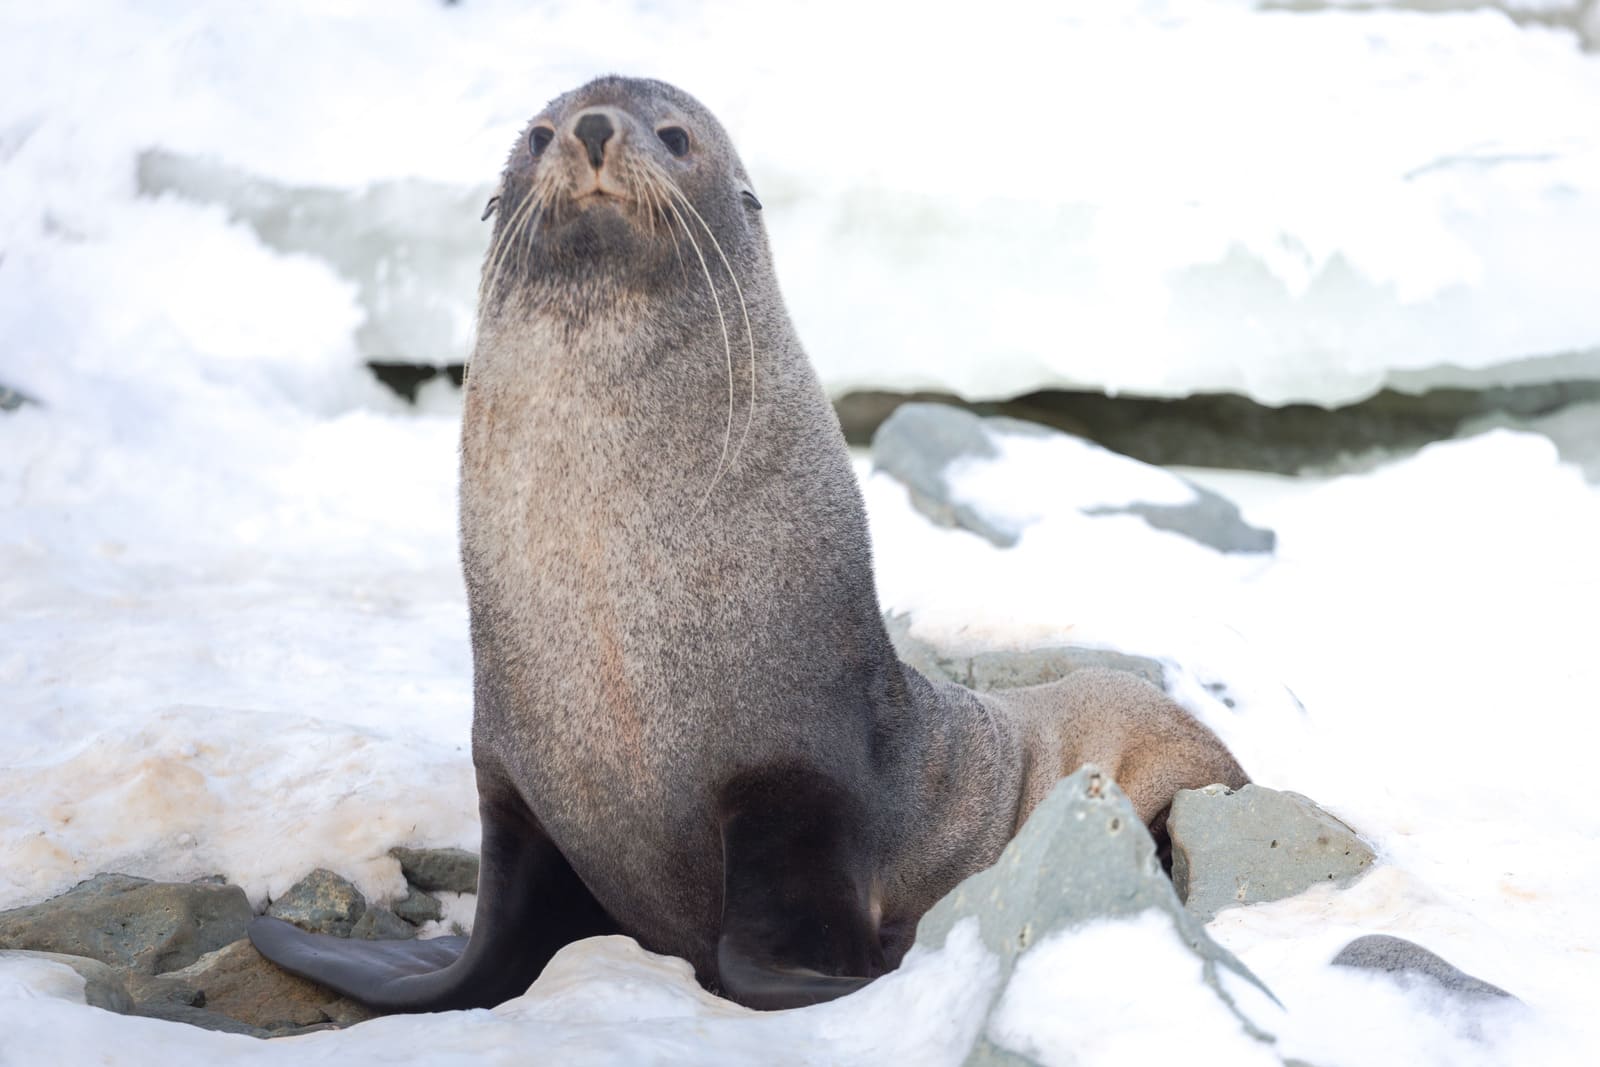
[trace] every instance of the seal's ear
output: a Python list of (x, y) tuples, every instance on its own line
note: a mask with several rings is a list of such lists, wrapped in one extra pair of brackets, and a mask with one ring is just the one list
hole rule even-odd
[(741, 191), (741, 195), (747, 207), (757, 211), (762, 210), (762, 204), (752, 191), (746, 189)]
[(498, 193), (489, 199), (480, 218), (480, 222), (488, 219), (496, 212), (501, 197)]

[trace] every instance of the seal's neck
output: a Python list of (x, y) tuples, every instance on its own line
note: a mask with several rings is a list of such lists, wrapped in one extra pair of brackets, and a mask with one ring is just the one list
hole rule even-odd
[[(535, 427), (542, 438), (584, 440), (605, 462), (643, 464), (668, 481), (680, 473), (690, 483), (759, 472), (767, 479), (783, 471), (811, 483), (817, 466), (849, 476), (848, 458), (837, 423), (780, 304), (747, 292), (741, 305), (713, 307), (703, 299), (677, 301), (620, 287), (595, 297), (531, 302), (486, 315), (468, 375), (469, 418), (475, 407), (493, 406), (501, 433), (512, 410), (519, 428)], [(859, 508), (853, 478), (848, 476), (850, 507)]]

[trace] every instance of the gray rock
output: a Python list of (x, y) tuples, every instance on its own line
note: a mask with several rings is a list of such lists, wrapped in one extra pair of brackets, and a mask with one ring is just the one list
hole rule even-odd
[(1172, 843), (1173, 884), (1188, 910), (1205, 923), (1226, 907), (1286, 898), (1319, 884), (1348, 885), (1370, 869), (1375, 855), (1351, 828), (1303, 796), (1250, 784), (1235, 792), (1220, 785), (1177, 793), (1167, 824)]
[(202, 955), (242, 938), (253, 913), (243, 890), (238, 887), (157, 882), (123, 874), (102, 874), (49, 901), (0, 913), (0, 948), (33, 949), (87, 957), (127, 970), (153, 974), (184, 967)]
[(980, 691), (1012, 688), (1047, 683), (1086, 667), (1107, 667), (1131, 672), (1165, 689), (1165, 669), (1159, 661), (1111, 650), (1061, 644), (1024, 648), (994, 648), (974, 644), (936, 646), (911, 635), (911, 619), (908, 615), (889, 612), (884, 619), (890, 637), (901, 659), (927, 676), (946, 679)]
[(874, 468), (885, 471), (907, 486), (914, 505), (937, 524), (971, 530), (1003, 548), (1016, 544), (1020, 530), (995, 521), (977, 509), (950, 496), (945, 478), (945, 469), (959, 458), (996, 458), (999, 454), (984, 426), (988, 420), (1018, 434), (1048, 435), (1051, 431), (1038, 425), (1005, 418), (987, 420), (964, 410), (940, 404), (910, 403), (898, 407), (879, 427), (871, 442)]
[(261, 1038), (273, 1036), (268, 1030), (243, 1023), (224, 1015), (197, 1007), (163, 1001), (140, 1006), (136, 1013), (140, 1016), (187, 1024), (210, 1030)]
[[(982, 417), (964, 409), (943, 404), (909, 403), (899, 406), (879, 427), (872, 441), (873, 464), (907, 486), (913, 505), (937, 524), (968, 529), (1004, 548), (1017, 542), (1022, 530), (1008, 519), (992, 515), (951, 493), (945, 472), (959, 460), (998, 458), (995, 436), (1058, 437), (1060, 432), (1039, 424), (1002, 416)], [(1194, 498), (1183, 504), (1135, 502), (1125, 506), (1080, 506), (1081, 513), (1092, 516), (1131, 514), (1143, 519), (1150, 527), (1180, 534), (1222, 552), (1269, 553), (1275, 546), (1275, 533), (1245, 523), (1236, 505), (1220, 495), (1163, 470), (1162, 475), (1185, 486)], [(1059, 485), (1041, 485), (1036, 489), (1042, 498), (1073, 482), (1074, 470), (1061, 469)], [(1115, 455), (1102, 447), (1084, 442), (1098, 454)]]
[[(1134, 916), (1153, 909), (1169, 917), (1177, 933), (1201, 961), (1205, 981), (1230, 1008), (1247, 1031), (1262, 1040), (1272, 1040), (1236, 1004), (1219, 975), (1226, 970), (1272, 995), (1246, 967), (1209, 937), (1200, 923), (1183, 908), (1158, 863), (1154, 842), (1120, 788), (1091, 764), (1060, 782), (1032, 814), (993, 867), (967, 878), (929, 911), (918, 924), (917, 945), (941, 947), (955, 924), (976, 915), (983, 943), (999, 957), (1004, 978), (1008, 980), (1020, 955), (1049, 935), (1094, 920)], [(1018, 1063), (982, 1037), (968, 1063)]]
[(342, 1018), (370, 1018), (374, 1013), (342, 998), (337, 998), (319, 985), (288, 973), (264, 958), (247, 939), (213, 952), (171, 976), (204, 996), (199, 1001), (205, 1010), (253, 1027), (270, 1030), (319, 1024), (329, 1021), (336, 1013)]
[(1093, 508), (1085, 511), (1089, 516), (1131, 514), (1141, 518), (1153, 528), (1176, 533), (1225, 553), (1271, 553), (1275, 548), (1276, 536), (1274, 531), (1249, 525), (1244, 521), (1237, 505), (1211, 490), (1185, 480), (1196, 495), (1195, 501), (1177, 505), (1137, 503), (1118, 508)]
[(407, 896), (393, 905), (394, 914), (405, 921), (417, 925), (442, 918), (442, 906), (440, 901), (433, 896), (414, 887), (410, 887)]
[(126, 976), (127, 988), (137, 1007), (135, 1014), (143, 1014), (146, 1008), (162, 1003), (192, 1007), (205, 1007), (204, 992), (170, 975), (144, 975), (130, 972)]
[(38, 404), (32, 397), (20, 391), (0, 383), (0, 412), (8, 412), (16, 410), (27, 404)]
[(84, 995), (85, 1003), (91, 1006), (123, 1014), (133, 1012), (135, 1002), (120, 974), (107, 964), (91, 958), (50, 952), (19, 950), (0, 950), (0, 959), (20, 957), (42, 959), (63, 964), (77, 972), (85, 981)]
[(349, 938), (352, 929), (367, 909), (366, 900), (353, 884), (333, 872), (321, 868), (314, 870), (269, 907), (266, 914), (295, 924), (309, 931)]
[(419, 849), (396, 847), (389, 852), (399, 861), (406, 879), (412, 885), (426, 892), (443, 891), (474, 894), (477, 890), (479, 859), (476, 854), (457, 848)]
[(1347, 944), (1331, 961), (1332, 965), (1374, 970), (1392, 974), (1402, 978), (1419, 978), (1467, 998), (1518, 999), (1503, 989), (1460, 970), (1436, 954), (1408, 940), (1388, 935), (1373, 934), (1360, 937)]
[(353, 939), (376, 940), (386, 940), (414, 938), (417, 933), (417, 928), (388, 909), (374, 906), (368, 908), (358, 921), (354, 924), (349, 935)]

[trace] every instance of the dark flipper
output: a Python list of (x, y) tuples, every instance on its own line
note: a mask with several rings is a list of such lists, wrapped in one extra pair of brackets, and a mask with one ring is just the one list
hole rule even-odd
[(864, 809), (846, 789), (814, 771), (787, 770), (753, 772), (735, 780), (723, 790), (724, 904), (718, 951), (719, 980), (724, 993), (735, 1001), (757, 1009), (781, 1009), (823, 1002), (857, 990), (886, 969), (870, 906), (871, 869)]
[(566, 943), (618, 930), (513, 790), (480, 774), (480, 808), (483, 832), (478, 897), (472, 937), (421, 941), (354, 941), (307, 933), (277, 919), (257, 918), (249, 928), (249, 937), (261, 953), (290, 972), (323, 984), (364, 1004), (386, 1012), (421, 1012), (492, 1006), (524, 993), (553, 955)]

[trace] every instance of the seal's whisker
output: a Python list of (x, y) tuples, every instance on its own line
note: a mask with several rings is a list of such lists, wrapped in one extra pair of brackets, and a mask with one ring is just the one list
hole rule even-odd
[(658, 223), (662, 214), (649, 176), (637, 163), (631, 162), (624, 174), (636, 202), (649, 221), (651, 238), (656, 236)]
[(660, 213), (666, 231), (673, 243), (683, 282), (687, 285), (689, 280), (685, 261), (672, 224), (674, 220), (673, 216), (668, 214), (668, 195), (658, 173), (651, 167), (641, 165), (638, 171), (641, 177), (644, 188), (651, 201), (654, 210)]
[(699, 505), (703, 509), (720, 477), (730, 447), (732, 423), (734, 412), (734, 380), (730, 338), (720, 299), (705, 258), (696, 239), (682, 215), (669, 200), (673, 213), (677, 218), (699, 262), (714, 304), (724, 344), (727, 371), (728, 393), (727, 418), (722, 452), (712, 479)]
[[(683, 193), (670, 179), (662, 175), (669, 190), (688, 211), (693, 214), (715, 249), (735, 289), (744, 323), (750, 360), (750, 400), (746, 422), (738, 445), (729, 464), (729, 470), (742, 451), (752, 426), (756, 399), (756, 353), (748, 310), (739, 282), (727, 257), (709, 226)], [(719, 466), (718, 478), (723, 474)]]
[(517, 269), (524, 274), (528, 269), (528, 261), (538, 229), (539, 224), (549, 199), (545, 192), (541, 191), (538, 203), (530, 218), (525, 221), (521, 227), (521, 232), (515, 238), (518, 246), (517, 255)]
[(499, 273), (496, 265), (513, 229), (513, 222), (523, 211), (531, 194), (531, 190), (508, 212), (502, 212), (494, 241), (485, 259), (480, 278), (480, 304), (485, 304), (492, 296)]
[(492, 300), (498, 290), (500, 278), (508, 253), (521, 239), (523, 227), (527, 220), (535, 215), (542, 206), (542, 191), (537, 185), (530, 188), (513, 214), (506, 221), (505, 228), (497, 244), (498, 252), (494, 254), (494, 264), (482, 297), (485, 302)]

